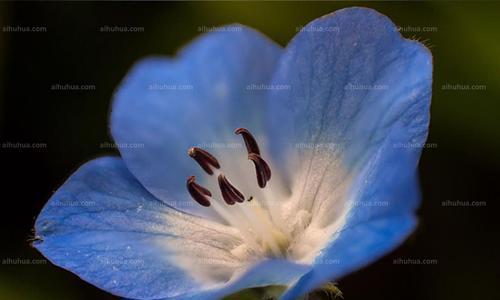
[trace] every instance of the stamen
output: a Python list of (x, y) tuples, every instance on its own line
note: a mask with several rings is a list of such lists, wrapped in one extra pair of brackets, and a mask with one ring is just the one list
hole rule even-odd
[(195, 176), (190, 176), (187, 180), (187, 187), (188, 191), (194, 200), (198, 203), (203, 206), (208, 207), (210, 206), (210, 202), (208, 197), (212, 196), (211, 192), (207, 189), (199, 185), (195, 182)]
[(206, 172), (210, 175), (212, 175), (213, 171), (211, 167), (218, 169), (220, 168), (220, 165), (216, 158), (208, 152), (200, 148), (196, 147), (193, 147), (188, 150), (188, 155), (194, 159), (201, 167)]
[(224, 201), (229, 205), (234, 205), (236, 201), (237, 202), (244, 202), (245, 198), (243, 194), (232, 185), (231, 184), (227, 179), (223, 173), (221, 173), (218, 177), (218, 181)]
[(241, 134), (244, 140), (248, 153), (248, 154), (255, 153), (259, 155), (260, 155), (260, 151), (257, 143), (254, 137), (253, 136), (247, 129), (243, 128), (238, 128), (235, 130), (235, 134)]
[(271, 179), (271, 171), (269, 166), (266, 162), (259, 154), (251, 153), (248, 155), (248, 159), (252, 160), (254, 163), (257, 177), (257, 181), (260, 188), (264, 188), (269, 180)]

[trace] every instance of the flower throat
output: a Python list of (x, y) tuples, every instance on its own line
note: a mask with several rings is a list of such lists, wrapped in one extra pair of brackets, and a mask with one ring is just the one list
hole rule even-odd
[[(219, 188), (224, 202), (215, 199), (211, 191), (197, 183), (195, 176), (188, 176), (187, 181), (187, 189), (192, 198), (200, 205), (204, 207), (213, 207), (217, 214), (221, 217), (230, 225), (238, 229), (249, 246), (265, 255), (277, 257), (285, 257), (289, 244), (290, 236), (275, 224), (282, 223), (278, 213), (272, 213), (272, 203), (267, 203), (267, 209), (263, 208), (259, 200), (251, 196), (247, 198), (228, 180), (224, 173), (220, 171), (221, 167), (217, 159), (207, 151), (197, 147), (193, 147), (188, 150), (188, 155), (195, 160), (208, 175), (216, 175)], [(254, 162), (257, 184), (262, 190), (266, 187), (271, 178), (271, 169), (262, 156), (257, 142), (253, 135), (245, 128), (236, 128), (235, 134), (241, 135), (245, 143), (248, 155), (248, 160)]]

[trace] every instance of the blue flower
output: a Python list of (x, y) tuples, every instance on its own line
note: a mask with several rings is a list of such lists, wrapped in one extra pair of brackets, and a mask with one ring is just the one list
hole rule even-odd
[(369, 264), (400, 244), (416, 226), (415, 211), (419, 204), (417, 165), (428, 130), (432, 75), (432, 55), (422, 44), (403, 38), (389, 19), (373, 10), (364, 8), (348, 8), (320, 18), (303, 27), (284, 50), (254, 30), (238, 25), (223, 27), (202, 36), (181, 51), (176, 59), (158, 57), (144, 59), (134, 66), (115, 94), (111, 116), (111, 132), (122, 157), (104, 157), (86, 163), (75, 172), (52, 197), (36, 220), (37, 249), (55, 264), (72, 272), (98, 287), (118, 296), (137, 299), (217, 299), (246, 288), (273, 285), (288, 286), (282, 299), (294, 299), (325, 283)]

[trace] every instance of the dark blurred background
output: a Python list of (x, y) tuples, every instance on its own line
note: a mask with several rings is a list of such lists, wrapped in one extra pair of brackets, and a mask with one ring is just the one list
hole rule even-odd
[(48, 198), (77, 166), (93, 157), (118, 151), (102, 144), (111, 141), (108, 129), (108, 114), (112, 92), (131, 66), (138, 58), (153, 54), (173, 55), (182, 46), (201, 33), (200, 26), (214, 26), (236, 22), (254, 27), (284, 46), (308, 21), (343, 7), (356, 5), (372, 7), (387, 15), (400, 26), (403, 35), (424, 41), (434, 53), (434, 85), (430, 136), (420, 166), (424, 202), (420, 210), (420, 226), (404, 245), (376, 263), (338, 281), (346, 299), (497, 299), (500, 274), (498, 196), (500, 181), (500, 73), (500, 2), (435, 2), (380, 2), (358, 3), (328, 2), (194, 2), (146, 3), (119, 2), (97, 3), (88, 2), (0, 3), (0, 164), (1, 168), (0, 249), (0, 299), (116, 299), (82, 281), (76, 276), (50, 264), (35, 250), (28, 246), (34, 219)]

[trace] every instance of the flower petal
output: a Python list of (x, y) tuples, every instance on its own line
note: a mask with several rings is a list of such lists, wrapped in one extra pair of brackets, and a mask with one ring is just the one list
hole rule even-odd
[(199, 292), (213, 286), (201, 284), (186, 273), (186, 269), (180, 267), (179, 260), (200, 259), (212, 263), (206, 267), (216, 272), (233, 274), (223, 268), (237, 268), (242, 264), (230, 255), (229, 250), (242, 242), (238, 235), (233, 229), (176, 211), (169, 207), (146, 191), (127, 169), (121, 159), (108, 157), (95, 160), (84, 165), (76, 171), (52, 197), (37, 218), (35, 226), (36, 234), (39, 239), (35, 244), (36, 248), (53, 263), (74, 273), (96, 286), (119, 296), (137, 299), (155, 299)]
[(161, 299), (164, 300), (212, 300), (221, 299), (226, 296), (249, 288), (262, 287), (273, 285), (288, 286), (297, 281), (298, 278), (310, 270), (310, 266), (293, 263), (285, 260), (272, 259), (270, 260), (263, 261), (252, 267), (241, 275), (221, 287), (194, 294), (189, 294), (176, 297)]
[(414, 216), (410, 215), (403, 215), (393, 217), (375, 220), (341, 231), (323, 251), (321, 255), (317, 258), (313, 270), (305, 275), (280, 298), (286, 300), (293, 300), (309, 292), (323, 283), (340, 277), (361, 267), (374, 261), (395, 246), (400, 243), (409, 235), (416, 225), (416, 220)]
[[(386, 17), (371, 9), (363, 8), (348, 8), (320, 18), (307, 25), (288, 45), (280, 61), (273, 83), (290, 85), (291, 89), (271, 91), (271, 125), (272, 155), (285, 167), (293, 186), (301, 185), (298, 203), (313, 211), (321, 209), (323, 219), (318, 222), (325, 226), (339, 217), (336, 213), (346, 200), (349, 189), (365, 166), (384, 144), (394, 127), (399, 126), (397, 137), (401, 138), (399, 142), (424, 143), (427, 136), (432, 76), (432, 57), (427, 48), (417, 42), (402, 38), (395, 25)], [(412, 157), (415, 166), (421, 149), (417, 149)], [(408, 171), (413, 174), (415, 167)]]
[(367, 163), (354, 181), (348, 193), (352, 202), (348, 203), (351, 207), (348, 214), (348, 220), (346, 226), (352, 227), (359, 223), (394, 215), (412, 213), (418, 206), (421, 198), (419, 186), (417, 167), (422, 147), (401, 146), (412, 144), (406, 139), (410, 138), (406, 132), (403, 124), (397, 124), (383, 144)]
[[(292, 87), (291, 91), (275, 92), (272, 96), (274, 128), (280, 129), (280, 134), (272, 135), (275, 147), (289, 150), (288, 161), (292, 158), (300, 163), (294, 166), (296, 183), (303, 182), (299, 204), (308, 205), (315, 220), (311, 230), (328, 227), (334, 229), (334, 233), (314, 261), (313, 270), (303, 277), (285, 294), (284, 299), (294, 299), (327, 281), (336, 279), (373, 261), (402, 242), (415, 226), (416, 222), (413, 213), (420, 200), (417, 176), (417, 167), (422, 148), (427, 136), (432, 75), (432, 58), (429, 51), (417, 42), (403, 39), (390, 20), (371, 9), (353, 8), (341, 10), (312, 22), (288, 45), (273, 83), (289, 83)], [(314, 236), (306, 231), (303, 236)]]
[[(270, 79), (281, 51), (280, 47), (253, 30), (240, 25), (234, 25), (205, 35), (199, 38), (180, 53), (178, 59), (156, 58), (145, 59), (135, 65), (121, 85), (116, 93), (111, 114), (111, 132), (128, 167), (144, 186), (157, 197), (172, 206), (181, 210), (192, 212), (195, 207), (177, 199), (186, 199), (185, 180), (189, 175), (205, 175), (186, 153), (191, 146), (199, 146), (212, 152), (214, 149), (234, 151), (231, 143), (241, 143), (241, 139), (234, 135), (233, 130), (238, 127), (248, 127), (254, 132), (262, 131), (262, 112), (266, 104), (264, 97), (267, 91), (252, 88), (252, 85), (266, 84)], [(138, 144), (142, 147), (127, 147)]]
[(329, 242), (321, 251), (319, 256), (315, 258), (312, 272), (299, 281), (299, 287), (294, 287), (295, 293), (304, 293), (327, 281), (335, 280), (372, 262), (382, 255), (398, 246), (413, 229), (416, 223), (413, 213), (420, 200), (417, 176), (417, 164), (420, 153), (419, 148), (402, 148), (393, 141), (401, 141), (408, 137), (402, 125), (394, 128), (382, 146), (366, 165), (348, 191), (349, 197), (352, 201), (347, 204), (351, 206), (347, 214), (345, 223), (342, 229), (333, 234)]

